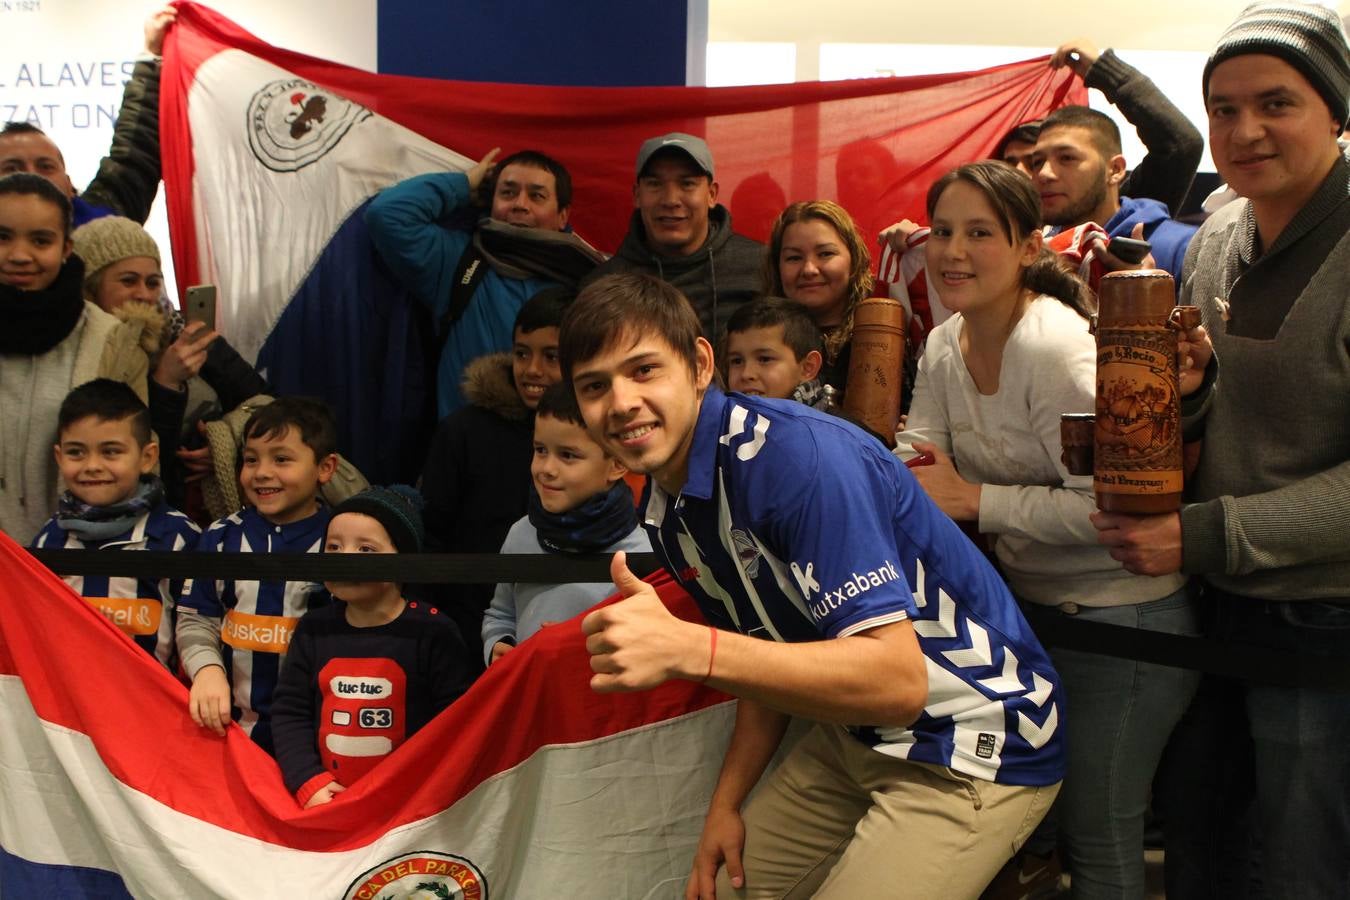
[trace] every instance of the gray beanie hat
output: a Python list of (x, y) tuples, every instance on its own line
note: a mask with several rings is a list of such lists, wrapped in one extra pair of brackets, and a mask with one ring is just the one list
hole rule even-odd
[(1258, 2), (1247, 7), (1223, 34), (1203, 69), (1202, 82), (1204, 94), (1208, 98), (1210, 77), (1215, 67), (1226, 59), (1245, 54), (1268, 54), (1282, 59), (1300, 72), (1326, 102), (1336, 120), (1344, 127), (1350, 103), (1350, 52), (1341, 19), (1334, 11), (1320, 5), (1290, 2)]
[(93, 220), (74, 230), (72, 237), (75, 252), (85, 263), (85, 292), (92, 297), (97, 291), (98, 283), (104, 269), (111, 264), (133, 257), (146, 257), (155, 260), (157, 265), (161, 264), (161, 256), (156, 241), (137, 223), (122, 216), (105, 216)]

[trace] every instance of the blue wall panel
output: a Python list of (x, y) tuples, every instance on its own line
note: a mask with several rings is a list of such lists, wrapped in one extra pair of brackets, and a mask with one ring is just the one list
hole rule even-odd
[[(499, 2), (381, 0), (378, 6), (378, 67), (384, 73), (466, 80), (535, 84), (613, 86), (684, 85), (686, 81), (688, 3), (675, 0), (506, 0)], [(704, 9), (708, 0), (689, 0)]]

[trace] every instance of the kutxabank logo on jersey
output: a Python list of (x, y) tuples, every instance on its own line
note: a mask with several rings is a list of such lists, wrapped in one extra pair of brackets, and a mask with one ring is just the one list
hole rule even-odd
[(258, 160), (269, 169), (279, 172), (295, 172), (317, 161), (336, 147), (353, 125), (371, 116), (370, 110), (302, 79), (288, 78), (270, 82), (253, 96), (247, 111), (247, 131), (250, 147)]
[(414, 851), (386, 861), (364, 872), (350, 885), (343, 896), (345, 900), (488, 900), (487, 883), (481, 871), (469, 859), (436, 851)]

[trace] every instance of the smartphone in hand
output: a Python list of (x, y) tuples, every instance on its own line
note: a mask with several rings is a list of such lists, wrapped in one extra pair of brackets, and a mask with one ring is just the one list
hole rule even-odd
[(1124, 262), (1131, 264), (1139, 264), (1149, 254), (1151, 247), (1150, 242), (1124, 237), (1115, 237), (1110, 239), (1106, 249), (1110, 253)]
[(216, 325), (216, 301), (217, 297), (216, 286), (209, 284), (189, 286), (186, 292), (184, 307), (184, 317), (187, 322), (202, 322), (207, 328), (215, 330)]

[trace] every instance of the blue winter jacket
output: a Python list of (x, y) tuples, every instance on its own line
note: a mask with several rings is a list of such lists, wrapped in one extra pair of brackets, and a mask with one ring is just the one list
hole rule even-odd
[[(463, 173), (434, 173), (410, 178), (381, 192), (370, 204), (365, 215), (371, 238), (380, 255), (410, 292), (429, 308), (438, 323), (449, 307), (452, 282), (462, 255), (471, 245), (474, 232), (458, 223), (471, 203), (468, 179)], [(463, 313), (450, 332), (442, 348), (437, 371), (437, 407), (439, 420), (466, 404), (459, 385), (467, 363), (486, 354), (510, 350), (515, 319), (521, 307), (535, 293), (556, 283), (542, 278), (507, 278), (489, 266)]]
[(1158, 267), (1169, 272), (1175, 280), (1179, 292), (1183, 262), (1187, 248), (1198, 228), (1171, 219), (1167, 207), (1159, 201), (1147, 198), (1136, 198), (1120, 197), (1120, 209), (1103, 226), (1111, 237), (1130, 237), (1132, 230), (1137, 223), (1144, 222), (1144, 236), (1152, 245), (1152, 253)]

